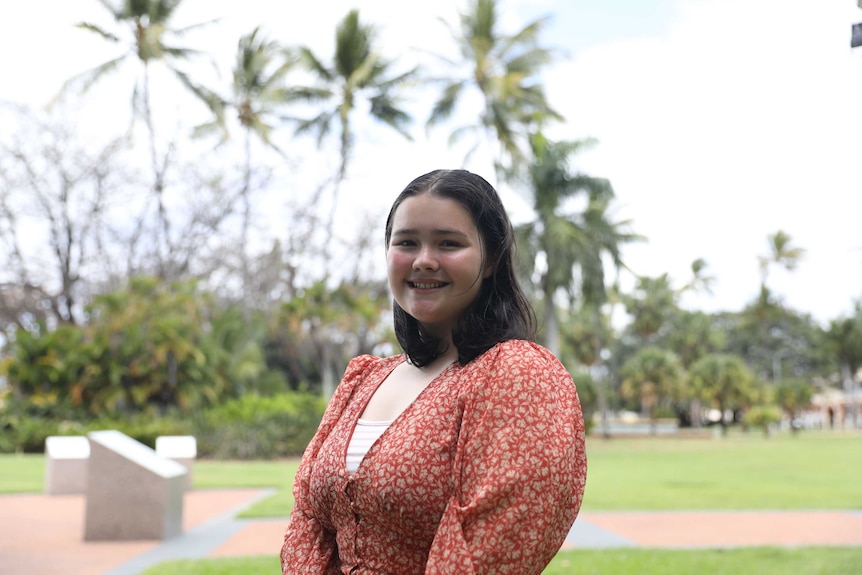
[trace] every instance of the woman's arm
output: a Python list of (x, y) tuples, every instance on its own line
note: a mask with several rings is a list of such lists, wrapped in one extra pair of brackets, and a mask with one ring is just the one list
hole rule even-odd
[(583, 418), (574, 383), (564, 367), (544, 348), (525, 342), (506, 342), (488, 352), (495, 355), (486, 369), (487, 377), (474, 385), (465, 406), (455, 463), (456, 489), (445, 512), (433, 544), (425, 575), (460, 574), (539, 574), (560, 548), (580, 508), (586, 480), (586, 464)]

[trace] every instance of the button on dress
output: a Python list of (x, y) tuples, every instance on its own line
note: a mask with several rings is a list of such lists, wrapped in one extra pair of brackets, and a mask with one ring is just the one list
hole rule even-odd
[(374, 443), (352, 476), (346, 470), (346, 450), (358, 419), (379, 385), (406, 358), (361, 356), (351, 361), (322, 419), (320, 427), (305, 452), (294, 482), (295, 506), (288, 523), (281, 552), (283, 575), (404, 575), (539, 574), (558, 551), (578, 514), (587, 478), (583, 418), (574, 382), (560, 362), (545, 347), (514, 339), (497, 345), (466, 365), (452, 364), (434, 379)]

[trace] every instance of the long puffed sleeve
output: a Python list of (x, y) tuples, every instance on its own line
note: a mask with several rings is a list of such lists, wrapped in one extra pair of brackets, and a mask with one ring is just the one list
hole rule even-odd
[(335, 534), (334, 530), (320, 522), (312, 512), (312, 502), (310, 492), (310, 478), (319, 450), (342, 414), (350, 399), (356, 386), (361, 380), (370, 366), (377, 358), (366, 355), (353, 359), (349, 364), (341, 381), (327, 407), (317, 431), (304, 452), (300, 465), (294, 480), (293, 491), (295, 503), (288, 522), (280, 555), (283, 575), (336, 575), (340, 573)]
[(578, 514), (586, 482), (585, 436), (582, 412), (574, 383), (566, 370), (550, 352), (540, 346), (522, 341), (512, 341), (500, 345), (488, 352), (487, 376), (478, 381), (466, 398), (454, 467), (456, 486), (434, 539), (425, 571), (426, 575), (540, 574), (559, 549)]

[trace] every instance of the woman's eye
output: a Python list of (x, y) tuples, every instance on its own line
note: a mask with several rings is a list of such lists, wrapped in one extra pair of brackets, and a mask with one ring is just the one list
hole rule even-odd
[(443, 247), (453, 248), (461, 246), (458, 242), (450, 240), (446, 240), (441, 243)]
[(415, 244), (416, 243), (411, 240), (403, 240), (396, 242), (395, 246), (403, 247), (407, 247), (415, 245)]

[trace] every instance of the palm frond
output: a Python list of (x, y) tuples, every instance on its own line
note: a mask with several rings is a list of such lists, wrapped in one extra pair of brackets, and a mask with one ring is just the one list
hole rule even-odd
[(74, 91), (80, 93), (85, 93), (104, 76), (112, 72), (128, 58), (128, 53), (101, 64), (89, 70), (83, 72), (65, 81), (60, 91), (60, 96), (68, 92)]
[(427, 121), (428, 126), (434, 125), (449, 118), (454, 110), (455, 105), (459, 98), (465, 86), (465, 82), (461, 81), (456, 81), (448, 84), (444, 89), (440, 97), (434, 105)]
[(302, 63), (306, 68), (319, 76), (319, 77), (328, 82), (332, 82), (334, 78), (333, 74), (318, 58), (308, 47), (302, 47), (299, 51), (299, 56)]
[(75, 27), (87, 30), (92, 32), (100, 36), (104, 39), (118, 44), (121, 40), (118, 36), (94, 24), (86, 22), (81, 22), (77, 24), (76, 23)]

